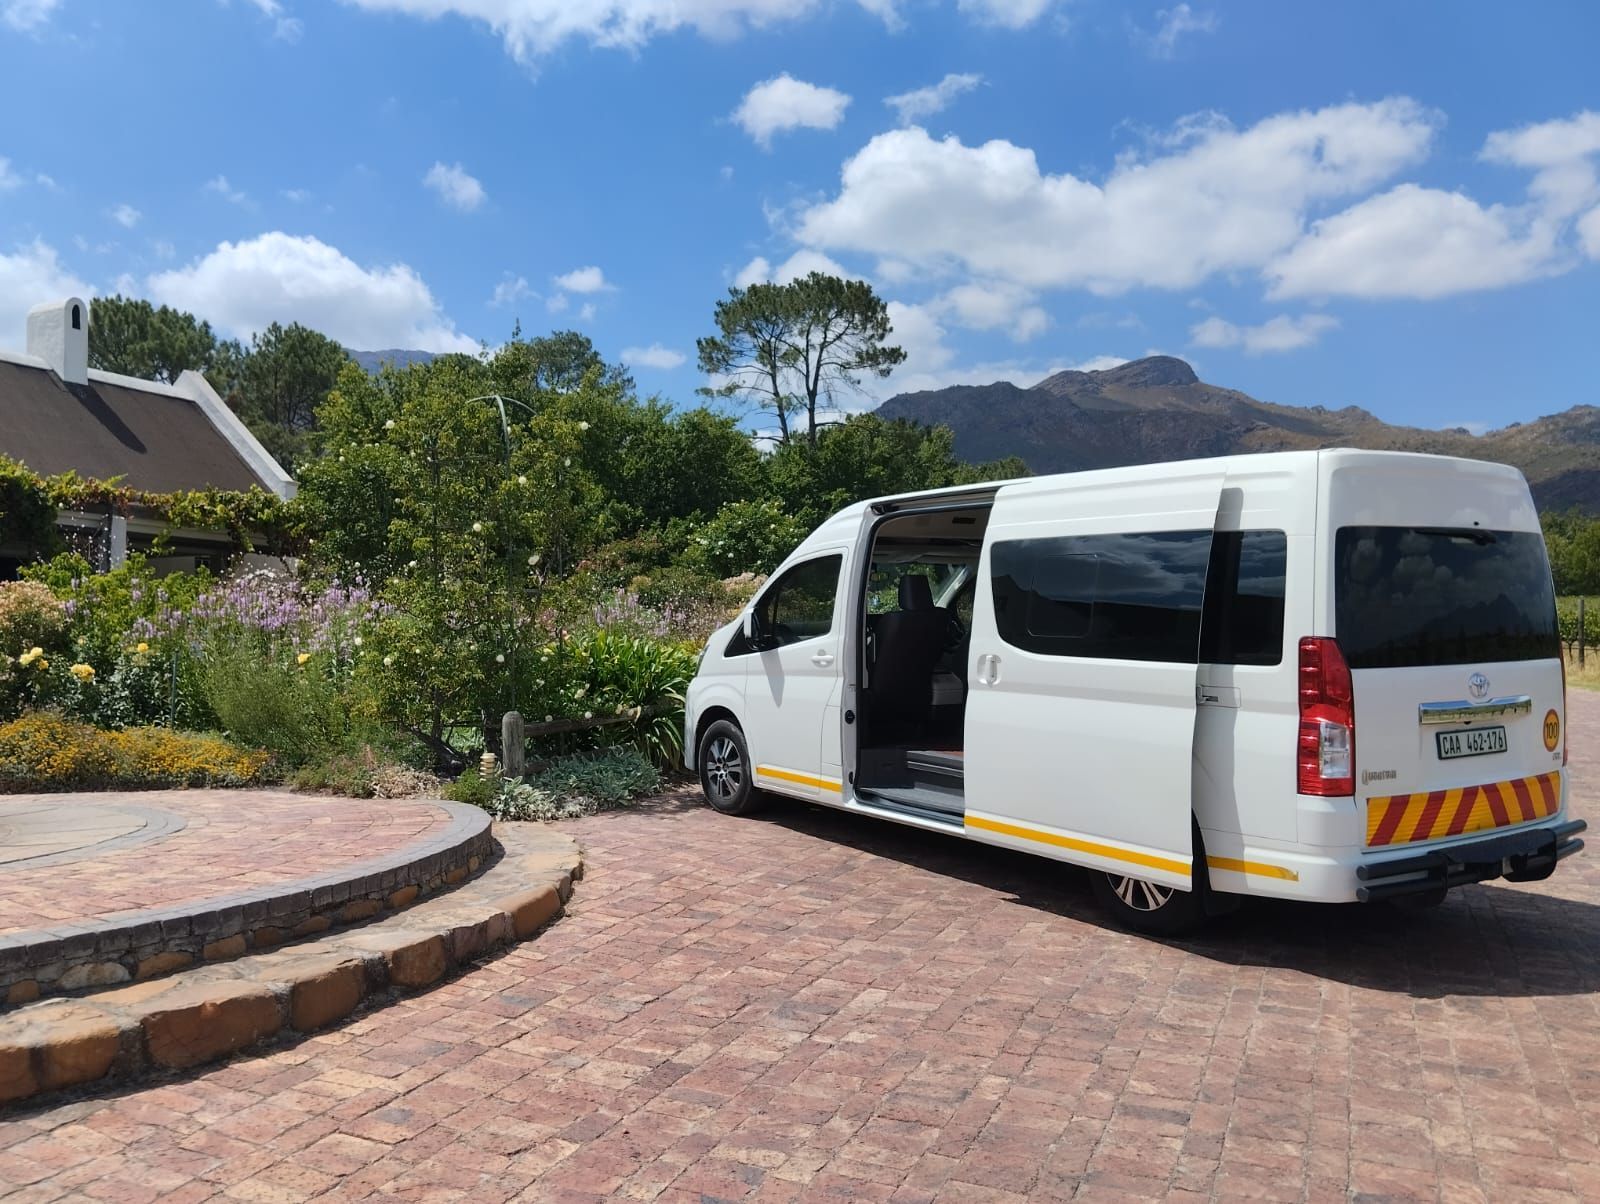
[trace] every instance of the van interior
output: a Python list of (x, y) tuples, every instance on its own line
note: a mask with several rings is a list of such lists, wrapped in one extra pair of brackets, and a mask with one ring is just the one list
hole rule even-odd
[(930, 509), (887, 518), (876, 529), (866, 574), (861, 665), (855, 787), (878, 801), (933, 818), (959, 818), (963, 812), (964, 727), (971, 628), (979, 562), (990, 509), (985, 503), (957, 509)]

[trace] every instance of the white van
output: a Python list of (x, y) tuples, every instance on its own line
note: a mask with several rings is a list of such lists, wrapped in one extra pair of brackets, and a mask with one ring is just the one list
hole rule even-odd
[(1176, 933), (1252, 894), (1324, 902), (1442, 898), (1449, 887), (1494, 878), (1541, 880), (1582, 843), (1566, 808), (1564, 682), (1551, 577), (1536, 511), (1523, 476), (1511, 467), (1444, 457), (1338, 449), (1199, 460), (992, 483), (858, 503), (829, 518), (788, 557), (738, 619), (712, 636), (687, 696), (685, 752), (713, 808), (741, 815), (770, 792), (1087, 866), (1105, 905), (1128, 927)]

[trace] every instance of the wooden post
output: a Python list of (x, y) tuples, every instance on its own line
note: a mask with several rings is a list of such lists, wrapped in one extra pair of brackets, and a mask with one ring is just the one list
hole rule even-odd
[(526, 738), (524, 718), (521, 713), (513, 710), (505, 713), (502, 720), (502, 758), (505, 778), (513, 782), (524, 777), (526, 769)]
[(1578, 611), (1578, 659), (1579, 667), (1583, 668), (1585, 653), (1584, 649), (1585, 639), (1585, 598), (1580, 595)]

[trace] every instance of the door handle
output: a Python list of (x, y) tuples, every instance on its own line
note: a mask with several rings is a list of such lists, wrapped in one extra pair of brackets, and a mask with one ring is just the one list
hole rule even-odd
[(823, 668), (833, 665), (835, 658), (833, 654), (825, 651), (817, 651), (811, 656), (811, 661), (815, 666)]
[(998, 683), (1000, 658), (995, 654), (983, 654), (978, 657), (977, 664), (977, 679), (980, 684), (993, 685)]

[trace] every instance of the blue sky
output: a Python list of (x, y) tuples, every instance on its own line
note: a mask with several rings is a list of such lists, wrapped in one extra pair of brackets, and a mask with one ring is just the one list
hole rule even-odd
[(1600, 399), (1592, 358), (1600, 306), (1600, 88), (1592, 63), (1600, 8), (1581, 2), (1520, 9), (1499, 4), (1108, 3), (1084, 0), (233, 0), (0, 0), (0, 234), (0, 345), (19, 346), (26, 307), (69, 290), (132, 293), (192, 310), (229, 335), (297, 319), (358, 347), (459, 348), (564, 326), (585, 330), (608, 357), (628, 359), (643, 389), (693, 402), (693, 345), (728, 285), (829, 264), (869, 279), (888, 300), (909, 359), (885, 390), (1006, 379), (1030, 384), (1053, 370), (1163, 352), (1187, 357), (1205, 379), (1278, 402), (1365, 406), (1388, 420), (1426, 426), (1496, 426)]

